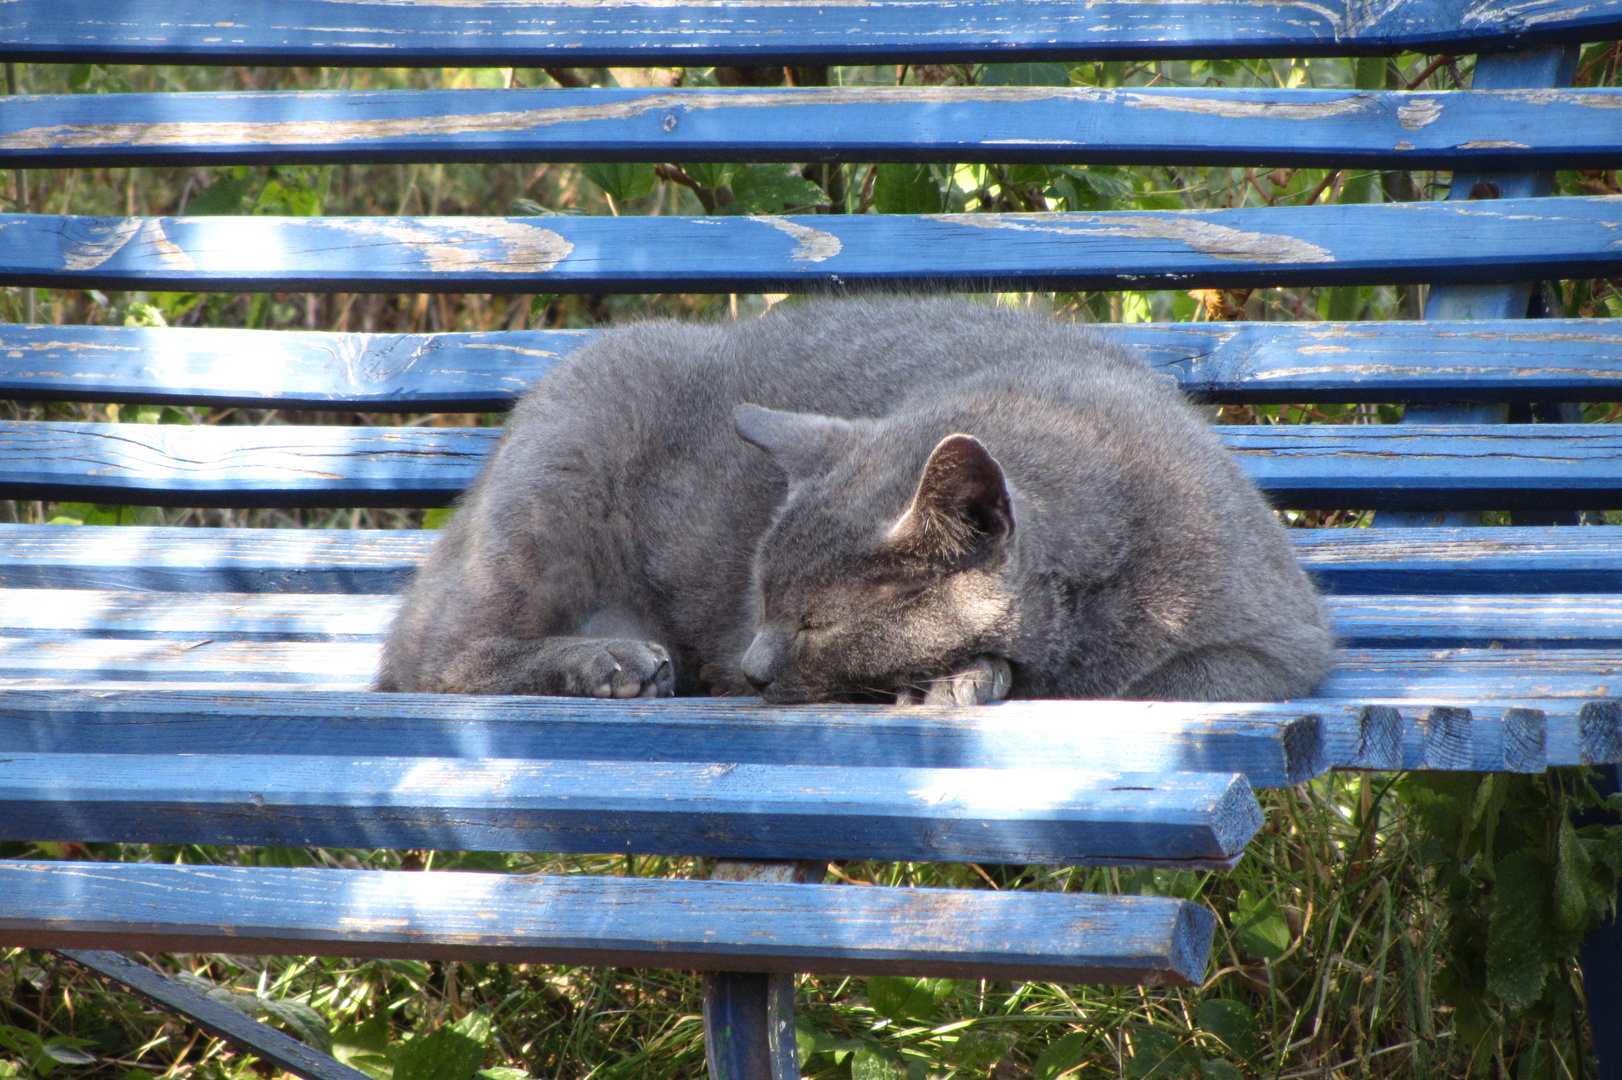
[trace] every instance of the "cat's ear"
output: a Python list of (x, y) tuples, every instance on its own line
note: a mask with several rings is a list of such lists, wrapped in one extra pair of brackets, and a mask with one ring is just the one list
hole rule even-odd
[(814, 414), (775, 410), (752, 404), (741, 404), (734, 409), (734, 421), (737, 432), (745, 440), (767, 452), (791, 480), (824, 473), (846, 448), (853, 427), (847, 420)]
[(951, 565), (978, 563), (1001, 552), (1015, 530), (1011, 502), (1002, 468), (978, 439), (966, 434), (950, 434), (931, 451), (910, 506), (890, 531), (890, 542), (905, 554)]

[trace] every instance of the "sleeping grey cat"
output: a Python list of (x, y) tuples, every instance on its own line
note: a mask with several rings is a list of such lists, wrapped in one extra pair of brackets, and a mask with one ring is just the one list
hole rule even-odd
[(879, 700), (976, 703), (1005, 696), (1270, 701), (1309, 693), (1331, 668), (1332, 642), (1320, 603), (1267, 507), (1204, 422), (1167, 380), (1095, 333), (1036, 313), (961, 300), (887, 297), (786, 304), (757, 320), (708, 325), (653, 320), (600, 335), (532, 388), (511, 415), (502, 441), (407, 593), (384, 650), (377, 690), (630, 697), (704, 693), (759, 694), (768, 701)]

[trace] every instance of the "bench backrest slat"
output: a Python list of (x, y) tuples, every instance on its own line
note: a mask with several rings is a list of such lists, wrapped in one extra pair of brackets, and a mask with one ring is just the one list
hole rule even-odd
[(11, 0), (0, 23), (0, 59), (16, 61), (371, 66), (462, 66), (795, 64), (937, 62), (1017, 60), (1345, 55), (1410, 50), (1463, 52), (1543, 42), (1581, 42), (1614, 36), (1622, 17), (1617, 0), (1540, 0), (1508, 11), (1494, 0), (1373, 5), (1351, 0), (1204, 0), (1200, 4), (1104, 0), (1081, 7), (1054, 0), (963, 0), (948, 7), (879, 0), (852, 7), (805, 2), (616, 4), (605, 14), (591, 5), (503, 0), (446, 4), (361, 4), (346, 0), (122, 0), (111, 17), (105, 0)]
[(865, 87), (635, 91), (627, 89), (65, 95), (12, 98), (0, 120), (0, 165), (60, 167), (318, 162), (589, 161), (889, 161), (1157, 164), (1498, 170), (1614, 167), (1622, 161), (1622, 91), (1609, 88), (1531, 96), (1509, 92), (1414, 93), (1295, 89), (1110, 89), (1055, 87)]

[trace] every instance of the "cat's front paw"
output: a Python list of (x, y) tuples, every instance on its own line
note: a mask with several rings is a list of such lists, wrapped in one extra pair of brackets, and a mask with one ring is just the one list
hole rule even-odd
[(974, 657), (963, 669), (922, 684), (921, 703), (927, 705), (955, 705), (962, 706), (979, 705), (1005, 698), (1011, 687), (1011, 669), (1007, 659), (989, 655)]
[(565, 695), (604, 698), (673, 697), (675, 681), (673, 665), (666, 650), (656, 643), (634, 640), (589, 639), (570, 644), (560, 657)]

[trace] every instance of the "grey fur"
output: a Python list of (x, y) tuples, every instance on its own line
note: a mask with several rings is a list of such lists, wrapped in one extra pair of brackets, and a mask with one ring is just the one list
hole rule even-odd
[(1308, 694), (1330, 670), (1333, 649), (1322, 608), (1270, 511), (1202, 420), (1170, 382), (1090, 331), (1022, 310), (951, 300), (887, 297), (787, 304), (758, 320), (708, 325), (653, 320), (601, 335), (534, 387), (513, 410), (502, 442), (414, 581), (387, 640), (378, 690), (615, 696), (755, 692), (777, 702), (838, 698), (969, 702), (1001, 696), (1269, 700)]

